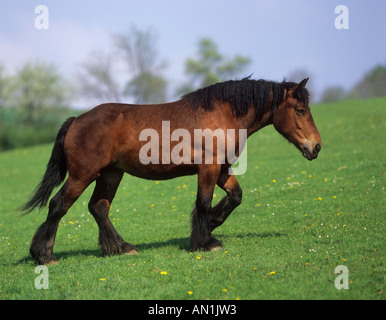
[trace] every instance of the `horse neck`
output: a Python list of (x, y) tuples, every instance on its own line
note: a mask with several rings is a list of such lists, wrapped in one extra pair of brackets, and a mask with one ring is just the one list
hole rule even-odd
[(255, 132), (266, 126), (270, 124), (272, 124), (272, 119), (273, 115), (271, 111), (271, 101), (268, 101), (267, 105), (261, 110), (259, 110), (253, 106), (252, 105), (247, 114), (247, 115), (240, 119), (240, 127), (243, 128), (247, 129), (248, 133), (248, 137), (249, 136)]

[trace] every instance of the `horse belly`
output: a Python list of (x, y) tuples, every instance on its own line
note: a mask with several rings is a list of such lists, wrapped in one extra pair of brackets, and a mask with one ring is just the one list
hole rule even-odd
[(164, 180), (171, 179), (182, 176), (191, 175), (197, 174), (197, 165), (183, 164), (178, 165), (172, 164), (144, 164), (136, 162), (131, 162), (129, 163), (125, 161), (125, 163), (119, 162), (114, 166), (121, 168), (127, 173), (134, 176), (145, 179), (152, 180)]

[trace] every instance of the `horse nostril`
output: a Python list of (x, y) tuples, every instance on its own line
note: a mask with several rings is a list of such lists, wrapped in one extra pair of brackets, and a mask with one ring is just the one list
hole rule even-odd
[(319, 143), (316, 143), (315, 147), (314, 148), (314, 153), (319, 153), (319, 152), (321, 149), (321, 147)]

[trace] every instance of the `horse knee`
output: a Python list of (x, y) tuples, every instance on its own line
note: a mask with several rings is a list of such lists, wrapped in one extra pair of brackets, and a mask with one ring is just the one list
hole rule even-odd
[(242, 201), (242, 190), (240, 187), (234, 190), (233, 191), (233, 192), (229, 194), (229, 197), (233, 204), (236, 206), (240, 205)]
[(90, 212), (94, 217), (97, 220), (103, 218), (107, 216), (110, 208), (110, 204), (108, 200), (104, 199), (100, 199), (99, 201), (95, 202), (94, 202), (91, 200), (88, 205), (88, 208)]
[(49, 205), (49, 210), (47, 218), (47, 220), (58, 221), (66, 214), (66, 211), (63, 205), (63, 197), (59, 196), (61, 195), (56, 195), (50, 200)]

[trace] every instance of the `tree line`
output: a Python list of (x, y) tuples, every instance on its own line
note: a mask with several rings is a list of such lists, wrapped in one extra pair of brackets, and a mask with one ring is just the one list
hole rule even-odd
[[(159, 57), (156, 47), (157, 36), (153, 30), (142, 30), (132, 27), (127, 33), (112, 35), (110, 51), (100, 51), (92, 53), (88, 59), (80, 64), (75, 85), (64, 78), (55, 65), (43, 61), (27, 62), (18, 69), (14, 75), (8, 75), (4, 67), (0, 64), (0, 151), (37, 144), (52, 142), (61, 123), (69, 116), (83, 112), (69, 109), (75, 99), (82, 98), (94, 103), (127, 101), (140, 104), (166, 102), (171, 93), (164, 72), (168, 64)], [(204, 38), (198, 41), (195, 55), (186, 59), (184, 64), (186, 81), (172, 91), (172, 95), (178, 96), (201, 87), (225, 80), (244, 77), (247, 69), (251, 62), (251, 58), (241, 55), (229, 57), (222, 54), (214, 41), (208, 38)], [(325, 90), (322, 97), (323, 102), (337, 101), (348, 98), (365, 98), (386, 95), (386, 65), (380, 65), (369, 71), (353, 89), (347, 92), (341, 87), (332, 87)]]
[(321, 98), (321, 102), (325, 103), (345, 100), (346, 99), (363, 99), (375, 97), (382, 97), (386, 96), (386, 63), (383, 65), (379, 64), (369, 70), (362, 78), (352, 89), (346, 90), (341, 86), (334, 86), (326, 88), (323, 93)]
[[(141, 30), (133, 27), (125, 34), (114, 34), (111, 38), (111, 50), (107, 52), (103, 51), (93, 52), (88, 59), (80, 64), (78, 73), (76, 77), (76, 86), (63, 77), (56, 66), (50, 63), (39, 61), (27, 62), (17, 70), (14, 75), (8, 75), (4, 67), (0, 64), (0, 151), (37, 144), (52, 142), (60, 125), (68, 116), (79, 114), (84, 111), (69, 109), (74, 100), (81, 98), (95, 104), (106, 102), (120, 102), (127, 101), (140, 104), (166, 102), (168, 93), (168, 82), (163, 73), (167, 66), (165, 62), (160, 60), (156, 47), (156, 33), (151, 30)], [(239, 55), (229, 58), (220, 54), (217, 45), (211, 39), (205, 38), (198, 42), (197, 57), (188, 57), (185, 64), (186, 83), (175, 89), (174, 95), (181, 95), (191, 90), (230, 78), (239, 77), (250, 62), (249, 58)]]

